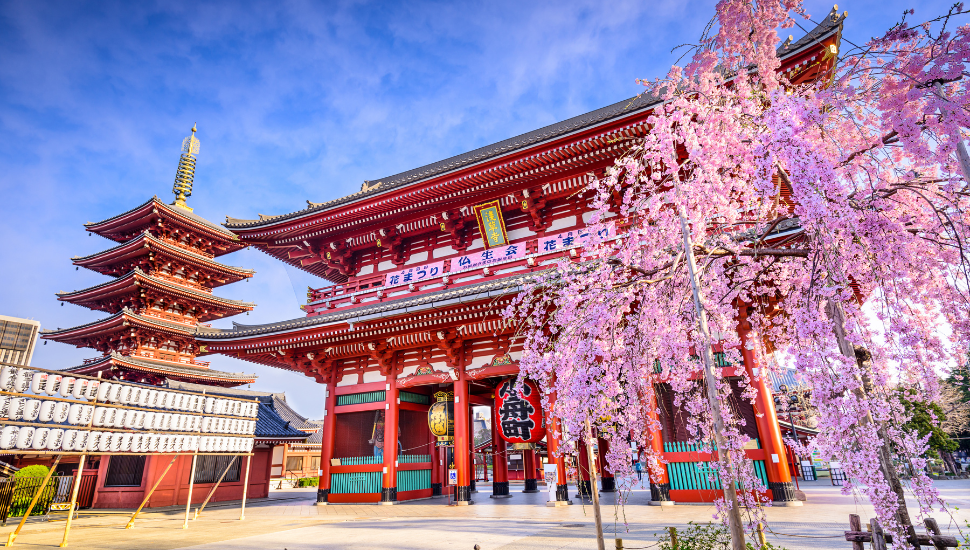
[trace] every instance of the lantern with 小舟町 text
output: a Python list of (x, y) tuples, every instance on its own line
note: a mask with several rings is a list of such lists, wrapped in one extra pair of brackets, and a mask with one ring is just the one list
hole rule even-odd
[(546, 433), (539, 389), (533, 381), (525, 381), (520, 389), (516, 392), (516, 381), (513, 377), (501, 382), (495, 391), (495, 420), (500, 427), (499, 433), (503, 439), (510, 443), (536, 443), (543, 439)]
[(454, 396), (453, 392), (439, 392), (435, 394), (437, 402), (432, 405), (428, 412), (428, 423), (430, 431), (437, 437), (437, 446), (445, 446), (452, 445), (454, 440)]

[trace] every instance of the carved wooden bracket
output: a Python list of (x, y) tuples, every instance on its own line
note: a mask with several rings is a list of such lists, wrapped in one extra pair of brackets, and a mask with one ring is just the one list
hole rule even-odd
[(334, 367), (334, 360), (326, 355), (318, 356), (311, 352), (307, 354), (307, 358), (310, 360), (307, 367), (303, 372), (307, 376), (314, 378), (317, 383), (327, 383), (332, 370)]
[(407, 246), (402, 237), (398, 233), (396, 227), (378, 229), (378, 236), (377, 243), (378, 247), (386, 249), (390, 252), (392, 263), (398, 266), (404, 265), (410, 258), (410, 254)]
[(458, 211), (450, 210), (442, 213), (442, 221), (440, 225), (441, 230), (450, 234), (451, 240), (451, 245), (455, 250), (464, 251), (470, 244), (467, 239), (467, 228), (466, 230), (467, 220)]
[(366, 344), (366, 348), (370, 356), (378, 362), (380, 373), (384, 376), (388, 376), (394, 372), (394, 360), (395, 350), (390, 349), (386, 341), (377, 341)]
[(542, 231), (550, 225), (551, 221), (544, 210), (546, 203), (543, 191), (537, 187), (530, 189), (524, 189), (513, 194), (518, 202), (522, 211), (530, 214), (530, 229), (534, 232), (538, 232)]
[(432, 339), (437, 347), (445, 352), (450, 366), (456, 369), (460, 367), (460, 355), (463, 345), (463, 340), (461, 336), (457, 331), (451, 330), (445, 331), (438, 331), (431, 334)]
[(343, 275), (348, 276), (352, 276), (357, 272), (356, 263), (356, 254), (343, 242), (332, 242), (323, 248), (321, 257), (323, 261), (334, 268)]

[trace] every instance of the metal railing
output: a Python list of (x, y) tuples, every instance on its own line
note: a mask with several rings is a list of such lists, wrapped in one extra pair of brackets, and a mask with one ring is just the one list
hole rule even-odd
[[(45, 476), (23, 476), (25, 477), (4, 478), (0, 479), (0, 522), (5, 526), (8, 518), (22, 516), (25, 512), (31, 500), (43, 482)], [(75, 476), (62, 475), (51, 477), (43, 490), (32, 515), (46, 515), (49, 511), (52, 504), (65, 503), (70, 502)], [(92, 506), (97, 479), (97, 473), (82, 474), (78, 493), (77, 508), (87, 508)]]

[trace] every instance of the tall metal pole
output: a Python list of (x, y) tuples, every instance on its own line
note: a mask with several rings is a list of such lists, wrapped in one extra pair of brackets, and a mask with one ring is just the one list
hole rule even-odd
[(62, 541), (59, 546), (64, 547), (68, 547), (68, 538), (73, 518), (80, 486), (82, 478), (82, 474), (86, 459), (86, 455), (82, 454), (79, 461), (79, 465), (77, 470), (71, 497), (70, 506), (63, 536)]
[(598, 492), (598, 469), (595, 462), (596, 458), (592, 446), (593, 438), (590, 420), (587, 417), (586, 424), (586, 448), (588, 459), (591, 482), (591, 489), (597, 538), (597, 544), (598, 550), (605, 550), (605, 544), (603, 532), (602, 519)]
[[(720, 404), (718, 399), (711, 346), (712, 341), (702, 300), (702, 296), (697, 275), (696, 260), (693, 251), (692, 239), (684, 206), (681, 202), (677, 207), (682, 232), (684, 248), (692, 290), (695, 313), (699, 332), (702, 339), (700, 354), (703, 360), (707, 395), (714, 425), (714, 436), (717, 447), (718, 461), (722, 470), (729, 473), (732, 483), (721, 483), (725, 498), (729, 504), (728, 518), (733, 550), (745, 550), (745, 539), (736, 491), (734, 470), (727, 443), (724, 437), (725, 425), (720, 410)], [(680, 195), (680, 176), (675, 167), (674, 179), (676, 192)]]

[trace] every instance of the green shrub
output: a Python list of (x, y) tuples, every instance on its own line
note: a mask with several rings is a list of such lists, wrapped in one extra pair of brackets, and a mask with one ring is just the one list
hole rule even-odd
[(299, 478), (297, 485), (299, 487), (314, 487), (319, 485), (319, 477), (306, 477), (304, 478)]
[[(711, 523), (705, 524), (697, 524), (689, 522), (687, 529), (677, 529), (678, 550), (731, 550), (731, 537), (724, 525)], [(668, 530), (659, 540), (661, 550), (673, 550)], [(749, 550), (760, 550), (755, 541), (747, 537), (745, 546)], [(763, 550), (784, 550), (784, 548), (775, 546), (767, 541)]]
[(47, 475), (49, 468), (44, 465), (31, 465), (23, 468), (16, 472), (14, 476), (15, 478), (30, 477), (35, 477), (42, 478)]

